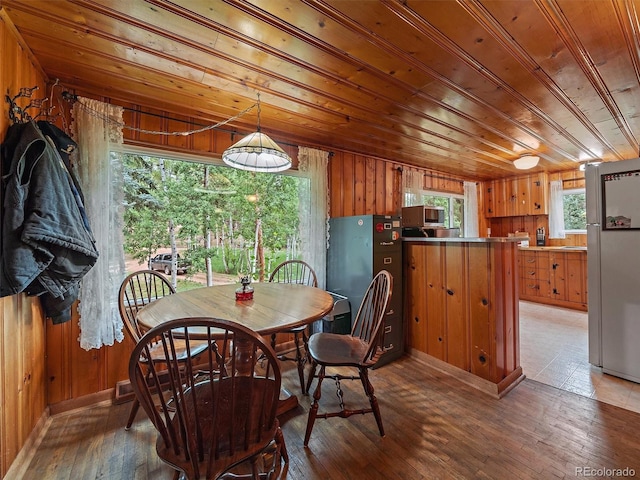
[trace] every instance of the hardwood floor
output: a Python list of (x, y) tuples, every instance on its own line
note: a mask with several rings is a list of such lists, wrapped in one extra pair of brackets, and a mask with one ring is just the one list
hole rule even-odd
[[(302, 446), (310, 396), (300, 396), (300, 406), (281, 419), (291, 461), (281, 477), (292, 480), (315, 479), (387, 479), (407, 480), (430, 479), (526, 479), (572, 478), (580, 475), (578, 469), (632, 469), (640, 476), (640, 414), (527, 379), (499, 401), (409, 357), (404, 358), (371, 372), (387, 434), (381, 439), (372, 415), (317, 420), (308, 448)], [(103, 404), (85, 410), (70, 412), (52, 417), (40, 444), (30, 460), (10, 478), (71, 480), (112, 479), (170, 479), (174, 473), (155, 456), (155, 430), (141, 412), (130, 431), (124, 431), (130, 404), (117, 405)], [(359, 383), (343, 382), (346, 402), (351, 405), (362, 399)], [(297, 371), (288, 368), (284, 374), (286, 386), (298, 392)], [(322, 397), (325, 402), (335, 398), (328, 381)]]

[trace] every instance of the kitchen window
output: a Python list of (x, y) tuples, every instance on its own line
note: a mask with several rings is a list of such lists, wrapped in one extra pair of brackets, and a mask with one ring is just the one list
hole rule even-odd
[(431, 191), (420, 191), (418, 195), (412, 194), (405, 194), (405, 206), (424, 205), (439, 206), (444, 207), (445, 216), (444, 223), (444, 228), (459, 228), (462, 233), (464, 230), (464, 196)]
[(563, 203), (564, 231), (567, 233), (586, 233), (586, 193), (584, 188), (580, 189), (569, 189), (563, 190)]

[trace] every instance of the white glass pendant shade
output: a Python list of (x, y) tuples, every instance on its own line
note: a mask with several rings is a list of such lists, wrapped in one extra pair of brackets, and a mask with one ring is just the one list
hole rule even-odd
[(539, 161), (539, 157), (534, 155), (524, 155), (517, 159), (513, 161), (513, 165), (518, 169), (524, 170), (532, 168), (537, 165)]
[(222, 158), (227, 165), (243, 170), (265, 172), (278, 172), (286, 170), (291, 167), (291, 159), (284, 150), (280, 147), (268, 136), (259, 131), (248, 135), (224, 151)]

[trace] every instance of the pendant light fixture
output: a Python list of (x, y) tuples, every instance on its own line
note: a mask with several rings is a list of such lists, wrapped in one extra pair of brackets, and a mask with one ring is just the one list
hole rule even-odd
[(226, 165), (243, 170), (261, 172), (278, 172), (286, 170), (291, 167), (291, 159), (288, 154), (269, 137), (265, 134), (261, 132), (260, 123), (260, 96), (258, 92), (257, 111), (257, 131), (246, 136), (223, 152), (222, 159)]
[(539, 161), (539, 157), (535, 155), (529, 154), (524, 154), (517, 159), (513, 161), (513, 165), (518, 169), (523, 170), (529, 169), (535, 167)]

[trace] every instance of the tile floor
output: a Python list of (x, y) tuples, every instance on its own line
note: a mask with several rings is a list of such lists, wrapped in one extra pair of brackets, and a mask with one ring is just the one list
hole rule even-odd
[(600, 368), (592, 366), (588, 361), (588, 340), (587, 313), (568, 309), (552, 307), (530, 302), (520, 301), (520, 329), (521, 365), (527, 378), (565, 390), (589, 397), (636, 412), (640, 412), (640, 384), (628, 381), (602, 373)]

